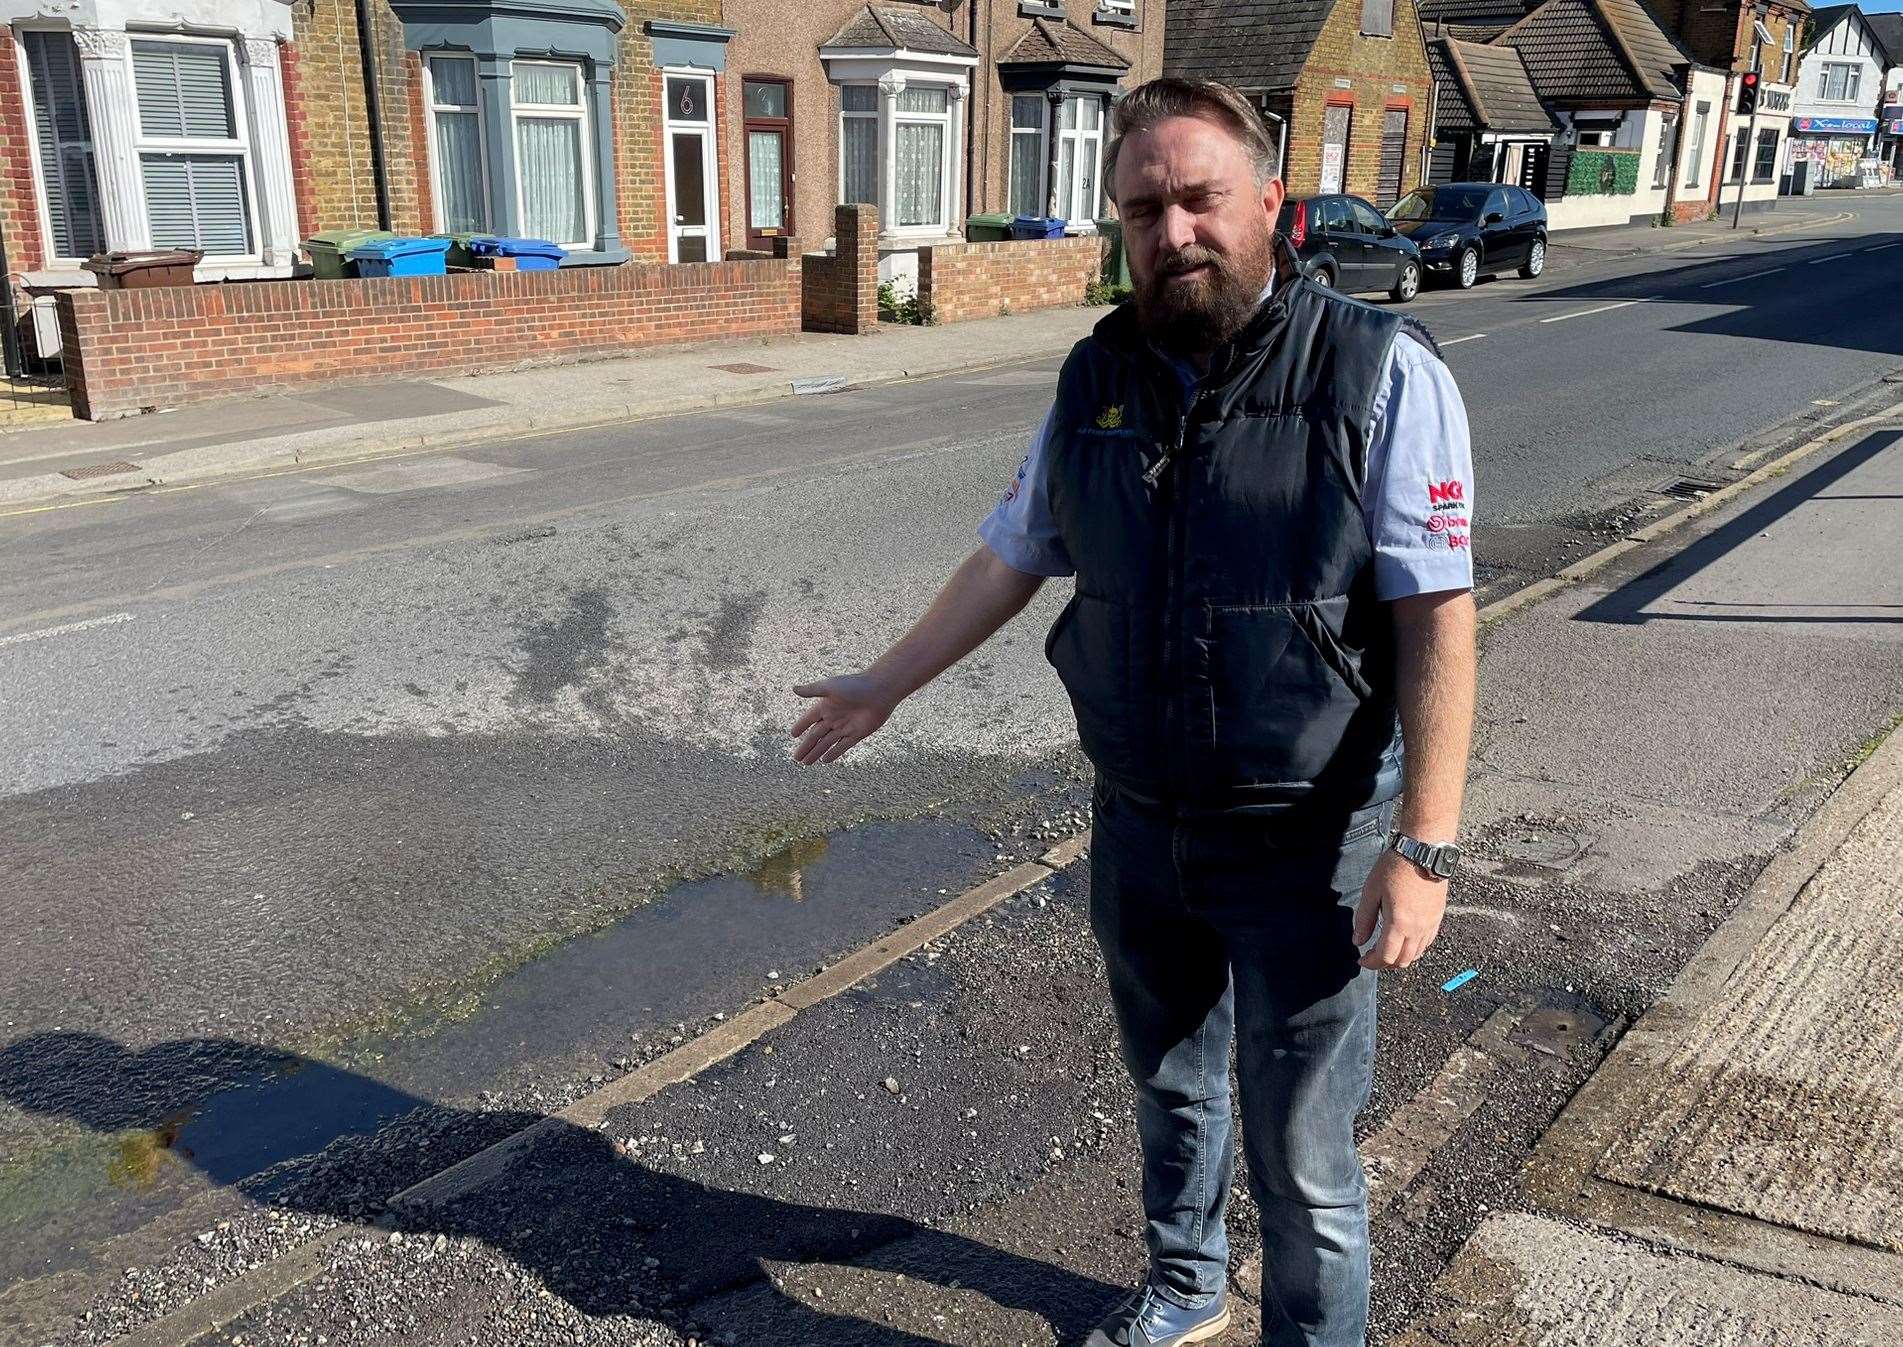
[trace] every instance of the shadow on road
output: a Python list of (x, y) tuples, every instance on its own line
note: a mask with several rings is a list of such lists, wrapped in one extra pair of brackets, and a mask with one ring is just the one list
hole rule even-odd
[(1566, 285), (1515, 298), (1515, 303), (1539, 305), (1639, 299), (1726, 306), (1725, 311), (1678, 324), (1668, 331), (1697, 335), (1719, 335), (1903, 355), (1903, 325), (1892, 306), (1830, 302), (1819, 297), (1819, 287), (1841, 268), (1856, 271), (1863, 285), (1877, 290), (1894, 279), (1903, 256), (1902, 235), (1888, 232), (1822, 240), (1810, 245), (1766, 251), (1746, 250), (1664, 271), (1647, 271)]
[[(712, 1296), (767, 1287), (763, 1264), (841, 1263), (978, 1292), (1003, 1307), (1028, 1311), (1049, 1322), (1060, 1338), (1080, 1334), (1122, 1291), (1101, 1282), (893, 1214), (833, 1208), (716, 1187), (629, 1160), (604, 1133), (548, 1122), (541, 1139), (485, 1184), (429, 1207), (407, 1203), (391, 1209), (406, 1232), (476, 1238), (538, 1275), (551, 1291), (588, 1316), (641, 1315), (677, 1322)], [(23, 1037), (0, 1050), (0, 1099), (36, 1116), (72, 1121), (122, 1141), (122, 1154), (177, 1157), (214, 1181), (291, 1210), (348, 1221), (364, 1221), (404, 1188), (491, 1142), (545, 1120), (538, 1114), (450, 1110), (335, 1066), (281, 1051), (222, 1039), (173, 1040), (136, 1052), (100, 1034), (51, 1032)], [(232, 1069), (256, 1077), (294, 1072), (323, 1073), (316, 1088), (363, 1093), (381, 1118), (427, 1119), (409, 1135), (447, 1139), (422, 1163), (389, 1165), (374, 1136), (342, 1154), (300, 1155), (259, 1175), (255, 1158), (286, 1150), (278, 1130), (295, 1122), (229, 1102)], [(922, 1347), (936, 1341), (866, 1319), (819, 1311), (778, 1290), (748, 1309), (749, 1330), (787, 1342)], [(208, 1104), (226, 1114), (210, 1132), (191, 1124)]]
[[(1575, 614), (1576, 621), (1641, 625), (1650, 621), (1739, 622), (1794, 624), (1890, 624), (1903, 622), (1903, 616), (1871, 616), (1869, 610), (1895, 608), (1888, 602), (1801, 605), (1801, 611), (1780, 613), (1764, 611), (1781, 605), (1740, 604), (1755, 610), (1749, 613), (1648, 611), (1657, 602), (1801, 506), (1815, 500), (1848, 499), (1823, 495), (1829, 488), (1896, 443), (1900, 434), (1894, 430), (1871, 434), (1807, 472), (1713, 532)], [(1853, 610), (1837, 614), (1818, 610), (1829, 607)]]

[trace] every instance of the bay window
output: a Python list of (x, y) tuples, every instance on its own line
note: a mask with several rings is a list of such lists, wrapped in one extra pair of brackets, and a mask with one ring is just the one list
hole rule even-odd
[(425, 64), (433, 128), (431, 140), (434, 157), (434, 183), (439, 225), (446, 233), (486, 232), (490, 227), (484, 178), (482, 133), (479, 109), (476, 64), (472, 56), (431, 54)]
[(841, 204), (879, 205), (878, 178), (879, 150), (878, 91), (875, 85), (843, 85), (841, 92)]
[(896, 225), (901, 228), (947, 228), (948, 152), (951, 140), (950, 98), (945, 87), (908, 86), (897, 93), (895, 123), (895, 187)]
[[(403, 29), (403, 42), (422, 65), (430, 191), (437, 231), (542, 238), (567, 251), (566, 265), (604, 265), (628, 260), (619, 232), (614, 165), (612, 94), (626, 13), (616, 0), (537, 0), (532, 6), (484, 0), (448, 6), (437, 0), (388, 0)], [(713, 29), (703, 45), (698, 25), (685, 35), (655, 19), (648, 24), (657, 71), (663, 55), (694, 61), (711, 51), (718, 65), (721, 35)], [(664, 79), (666, 97), (673, 97), (675, 79)]]
[(589, 247), (591, 218), (585, 106), (582, 94), (580, 67), (574, 64), (517, 60), (512, 67), (512, 99), (519, 199), (518, 213), (523, 236), (550, 240), (570, 249)]
[(163, 40), (134, 39), (131, 46), (138, 126), (138, 154), (152, 247), (195, 249), (210, 255), (245, 255), (254, 252), (248, 145), (242, 124), (242, 109), (233, 95), (235, 76), (230, 43), (221, 40), (169, 37)]
[(1014, 215), (1036, 216), (1044, 213), (1045, 207), (1043, 184), (1045, 161), (1044, 141), (1047, 101), (1041, 94), (1015, 94), (1011, 100), (1012, 121), (1009, 166), (1009, 207)]

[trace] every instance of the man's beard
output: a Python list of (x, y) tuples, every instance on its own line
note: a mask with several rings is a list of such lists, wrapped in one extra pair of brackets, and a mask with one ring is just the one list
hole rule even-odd
[[(1136, 294), (1137, 317), (1150, 340), (1171, 354), (1186, 355), (1207, 353), (1236, 335), (1253, 316), (1273, 266), (1272, 234), (1265, 228), (1240, 254), (1221, 253), (1193, 244), (1159, 259), (1155, 272)], [(1205, 263), (1210, 269), (1193, 280), (1171, 283), (1171, 278)]]

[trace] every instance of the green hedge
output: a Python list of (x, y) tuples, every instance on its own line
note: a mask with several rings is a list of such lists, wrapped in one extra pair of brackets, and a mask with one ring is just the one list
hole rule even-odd
[(1576, 151), (1569, 171), (1566, 190), (1569, 195), (1630, 195), (1636, 192), (1641, 157), (1639, 151), (1628, 149), (1583, 148)]

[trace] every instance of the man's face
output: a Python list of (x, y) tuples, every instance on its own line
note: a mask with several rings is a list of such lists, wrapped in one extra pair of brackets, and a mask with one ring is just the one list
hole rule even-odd
[(1119, 152), (1114, 186), (1134, 284), (1139, 319), (1154, 342), (1179, 354), (1204, 354), (1234, 335), (1248, 321), (1273, 268), (1273, 228), (1284, 194), (1279, 180), (1257, 185), (1254, 167), (1240, 141), (1221, 125), (1198, 117), (1176, 117), (1126, 137)]

